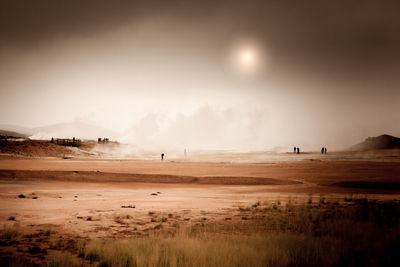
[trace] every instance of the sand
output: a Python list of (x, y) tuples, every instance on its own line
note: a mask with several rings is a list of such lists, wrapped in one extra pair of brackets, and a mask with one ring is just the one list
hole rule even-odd
[[(280, 201), (284, 203), (289, 197), (298, 201), (306, 201), (311, 197), (316, 201), (322, 196), (328, 199), (340, 199), (349, 194), (368, 195), (369, 198), (392, 199), (399, 197), (400, 171), (400, 164), (396, 157), (388, 161), (377, 160), (322, 160), (298, 159), (294, 161), (281, 161), (262, 163), (236, 163), (149, 161), (112, 159), (93, 159), (27, 158), (0, 156), (0, 226), (17, 222), (22, 227), (31, 231), (45, 227), (53, 228), (61, 233), (91, 237), (100, 237), (141, 235), (154, 228), (162, 221), (166, 225), (171, 225), (177, 222), (188, 222), (192, 223), (211, 222), (235, 215), (239, 207), (249, 206), (258, 201)], [(365, 182), (373, 183), (373, 187), (363, 186)], [(20, 198), (20, 193), (26, 197)]]

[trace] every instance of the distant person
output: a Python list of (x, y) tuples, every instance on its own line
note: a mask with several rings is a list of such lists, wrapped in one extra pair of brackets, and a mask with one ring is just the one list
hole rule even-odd
[(327, 152), (327, 148), (325, 146), (324, 151), (325, 155)]
[(101, 143), (102, 139), (100, 138), (98, 138), (98, 143)]
[(54, 138), (52, 136), (51, 141), (51, 143), (54, 143)]
[(294, 147), (294, 153), (296, 153), (296, 147)]
[(323, 146), (321, 149), (321, 154), (323, 154), (325, 150), (325, 148)]
[(161, 155), (161, 159), (163, 162), (164, 157), (164, 153), (162, 153)]
[(298, 146), (296, 149), (297, 149), (297, 154), (300, 154), (300, 150)]

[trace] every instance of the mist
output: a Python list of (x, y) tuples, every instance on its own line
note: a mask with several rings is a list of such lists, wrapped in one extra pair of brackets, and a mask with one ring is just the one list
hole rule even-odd
[[(0, 123), (35, 128), (57, 124), (67, 124), (63, 129), (45, 127), (34, 133), (34, 138), (71, 137), (94, 139), (108, 135), (114, 139), (141, 149), (161, 150), (188, 149), (284, 150), (296, 146), (311, 150), (326, 146), (332, 149), (343, 149), (368, 137), (386, 133), (400, 137), (400, 89), (400, 62), (398, 28), (399, 24), (395, 3), (380, 4), (368, 0), (362, 5), (355, 2), (330, 4), (311, 1), (301, 5), (284, 1), (279, 4), (269, 1), (251, 1), (247, 4), (236, 1), (182, 3), (174, 0), (169, 6), (155, 0), (149, 3), (119, 1), (114, 5), (101, 1), (94, 6), (63, 2), (64, 13), (48, 1), (40, 1), (36, 4), (25, 3), (19, 13), (17, 6), (9, 3), (3, 8), (0, 47)], [(87, 127), (82, 124), (89, 124), (96, 127)]]

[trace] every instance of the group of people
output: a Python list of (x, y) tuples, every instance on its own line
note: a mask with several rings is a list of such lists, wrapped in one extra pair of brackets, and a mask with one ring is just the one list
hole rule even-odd
[[(321, 154), (326, 154), (327, 152), (327, 148), (326, 147), (322, 147), (321, 150)], [(300, 148), (298, 147), (294, 147), (294, 153), (300, 154)]]
[(101, 139), (103, 138), (98, 138), (98, 143), (103, 143), (104, 144), (109, 143), (109, 138), (105, 138)]

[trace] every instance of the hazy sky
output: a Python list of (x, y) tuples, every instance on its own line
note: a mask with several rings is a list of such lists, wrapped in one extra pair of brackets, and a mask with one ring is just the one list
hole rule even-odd
[(30, 127), (75, 121), (92, 123), (122, 133), (121, 140), (145, 146), (157, 146), (201, 148), (264, 149), (280, 146), (328, 146), (339, 148), (355, 143), (369, 136), (385, 133), (400, 136), (400, 1), (278, 1), (274, 0), (246, 1), (70, 1), (2, 1), (0, 3), (0, 124), (13, 124)]

